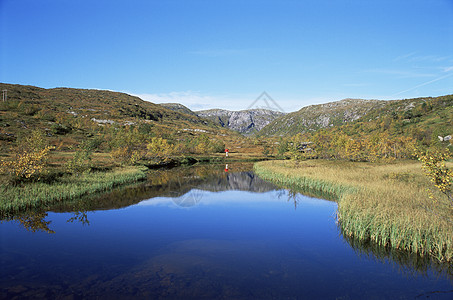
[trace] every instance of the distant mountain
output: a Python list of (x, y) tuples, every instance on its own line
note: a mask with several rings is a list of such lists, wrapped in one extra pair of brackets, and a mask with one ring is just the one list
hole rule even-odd
[(208, 119), (222, 126), (239, 132), (246, 135), (258, 132), (268, 124), (274, 120), (284, 115), (284, 113), (266, 109), (253, 109), (237, 111), (233, 111), (218, 109), (212, 109), (208, 110), (196, 111), (195, 113), (200, 117)]
[(310, 131), (314, 131), (321, 128), (326, 128), (339, 125), (359, 119), (371, 111), (384, 107), (388, 101), (378, 100), (348, 99), (324, 104), (307, 106), (295, 112), (284, 115), (270, 123), (260, 131), (260, 135), (268, 136), (277, 135), (292, 135), (301, 132)]
[(186, 114), (194, 116), (198, 115), (197, 114), (185, 106), (181, 104), (177, 103), (161, 103), (158, 105), (160, 105), (166, 108), (177, 112)]

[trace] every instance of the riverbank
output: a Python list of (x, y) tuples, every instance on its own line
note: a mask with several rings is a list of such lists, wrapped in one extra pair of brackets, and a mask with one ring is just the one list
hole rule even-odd
[(165, 161), (142, 161), (138, 166), (125, 166), (121, 167), (113, 162), (107, 153), (95, 153), (92, 162), (92, 171), (79, 174), (68, 174), (65, 169), (65, 164), (71, 155), (66, 153), (59, 153), (53, 156), (47, 172), (39, 181), (30, 181), (17, 184), (11, 184), (5, 175), (0, 182), (0, 216), (6, 216), (32, 209), (44, 209), (50, 205), (68, 200), (76, 200), (86, 195), (108, 191), (117, 186), (125, 185), (146, 179), (148, 171), (154, 169), (167, 169), (182, 166), (188, 166), (198, 164), (228, 164), (240, 162), (256, 162), (267, 158), (258, 156), (237, 154), (227, 158), (221, 154), (174, 157)]
[(412, 161), (385, 163), (363, 163), (339, 161), (314, 160), (300, 162), (288, 161), (269, 161), (256, 163), (254, 167), (256, 174), (263, 178), (283, 186), (291, 187), (314, 194), (321, 194), (325, 197), (338, 202), (337, 219), (343, 234), (363, 240), (370, 240), (378, 244), (406, 250), (422, 255), (430, 255), (441, 261), (453, 262), (453, 225), (441, 215), (445, 213), (434, 206), (430, 206), (426, 189), (431, 186), (428, 179), (424, 176), (419, 162)]
[(41, 208), (57, 202), (79, 198), (85, 195), (107, 191), (117, 186), (128, 184), (146, 179), (147, 175), (147, 169), (143, 167), (124, 167), (122, 168), (115, 168), (106, 172), (94, 172), (71, 175), (67, 174), (59, 178), (54, 182), (50, 183), (40, 182), (31, 182), (16, 186), (10, 185), (0, 185), (0, 215), (6, 215), (21, 211), (28, 209)]

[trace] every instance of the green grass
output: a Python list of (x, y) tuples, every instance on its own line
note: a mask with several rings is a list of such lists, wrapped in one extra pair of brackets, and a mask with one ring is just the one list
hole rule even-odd
[(132, 167), (127, 167), (123, 168), (118, 168), (108, 172), (96, 172), (77, 175), (68, 175), (64, 176), (57, 181), (50, 184), (41, 182), (28, 183), (18, 186), (0, 185), (0, 215), (7, 215), (34, 208), (41, 208), (51, 204), (66, 200), (73, 200), (85, 195), (107, 191), (117, 186), (135, 182), (146, 179), (147, 175), (144, 168)]
[(440, 206), (431, 205), (426, 188), (431, 186), (428, 179), (422, 172), (420, 163), (412, 161), (387, 163), (388, 164), (358, 163), (339, 161), (311, 160), (297, 163), (292, 161), (270, 161), (257, 163), (254, 167), (256, 173), (263, 178), (285, 186), (294, 187), (313, 194), (321, 193), (324, 197), (338, 202), (337, 219), (343, 234), (362, 240), (371, 241), (382, 246), (387, 246), (409, 251), (423, 256), (430, 255), (441, 261), (453, 262), (453, 235), (452, 216), (447, 214)]

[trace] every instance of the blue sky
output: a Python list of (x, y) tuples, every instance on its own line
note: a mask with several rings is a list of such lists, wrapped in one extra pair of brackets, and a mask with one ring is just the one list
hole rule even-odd
[(453, 94), (453, 0), (395, 0), (391, 1), (337, 0), (278, 1), (234, 0), (217, 1), (213, 0), (108, 1), (100, 0), (0, 0), (0, 82), (33, 85), (46, 88), (65, 87), (105, 89), (130, 93), (153, 102), (179, 102), (195, 110), (212, 108), (245, 109), (265, 90), (286, 112), (294, 111), (308, 105), (340, 100), (344, 98), (395, 99)]

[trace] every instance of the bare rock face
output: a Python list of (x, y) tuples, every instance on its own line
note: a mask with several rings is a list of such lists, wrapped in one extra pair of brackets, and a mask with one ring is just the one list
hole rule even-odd
[(280, 116), (284, 115), (284, 113), (276, 111), (264, 109), (254, 109), (238, 111), (232, 111), (217, 109), (200, 111), (196, 112), (199, 117), (210, 119), (223, 127), (226, 127), (247, 135), (259, 131), (268, 124)]

